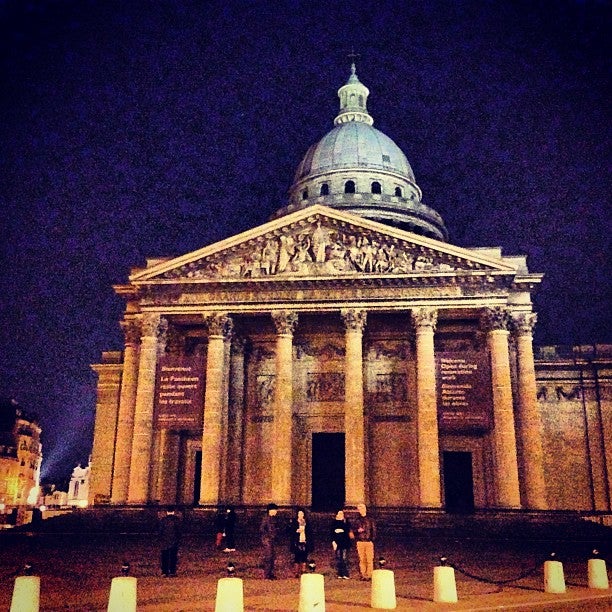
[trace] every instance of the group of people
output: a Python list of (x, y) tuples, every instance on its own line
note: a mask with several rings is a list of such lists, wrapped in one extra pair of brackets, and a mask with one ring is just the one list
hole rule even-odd
[[(314, 549), (314, 543), (312, 527), (304, 509), (298, 507), (287, 528), (278, 523), (278, 506), (272, 503), (267, 506), (266, 513), (260, 525), (260, 536), (263, 549), (263, 560), (264, 578), (271, 580), (276, 579), (275, 571), (277, 550), (283, 535), (288, 535), (290, 552), (293, 558), (295, 576), (298, 577), (307, 570), (310, 555)], [(344, 510), (339, 510), (335, 515), (331, 525), (330, 534), (331, 547), (338, 578), (349, 579), (349, 552), (354, 543), (358, 555), (361, 580), (370, 580), (374, 567), (374, 543), (376, 539), (376, 523), (368, 513), (364, 503), (357, 506), (358, 516), (351, 522), (346, 518)], [(178, 549), (180, 537), (180, 521), (174, 510), (170, 508), (162, 518), (160, 525), (161, 559), (161, 571), (164, 576), (171, 577), (176, 575)], [(215, 522), (216, 532), (215, 547), (224, 552), (235, 552), (235, 537), (236, 515), (233, 507), (228, 506), (220, 509)]]
[[(359, 563), (361, 580), (371, 580), (374, 567), (374, 542), (376, 538), (376, 522), (368, 515), (365, 503), (357, 506), (358, 515), (352, 524), (346, 517), (344, 510), (339, 510), (335, 515), (331, 526), (330, 538), (338, 578), (349, 579), (349, 552), (355, 541)], [(312, 531), (304, 510), (299, 508), (290, 523), (289, 530), (290, 549), (293, 555), (295, 574), (297, 578), (306, 571), (309, 554), (314, 550)], [(264, 548), (264, 575), (266, 579), (275, 579), (276, 544), (279, 536), (279, 530), (276, 517), (279, 508), (274, 504), (270, 504), (261, 525), (260, 531), (262, 544)]]

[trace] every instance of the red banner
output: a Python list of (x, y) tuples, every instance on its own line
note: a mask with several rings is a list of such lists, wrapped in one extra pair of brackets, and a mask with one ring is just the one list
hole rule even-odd
[(202, 356), (163, 355), (159, 360), (157, 368), (155, 394), (155, 404), (156, 422), (159, 427), (170, 429), (201, 429), (203, 419), (204, 383), (204, 364)]
[(461, 352), (452, 352), (441, 352), (436, 355), (438, 420), (440, 429), (444, 431), (464, 431), (490, 429), (492, 422), (492, 407), (491, 378), (488, 357), (485, 353), (471, 351)]

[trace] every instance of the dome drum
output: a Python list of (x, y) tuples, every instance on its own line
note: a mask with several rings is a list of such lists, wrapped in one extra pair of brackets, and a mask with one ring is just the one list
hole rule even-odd
[(448, 233), (441, 217), (436, 211), (421, 203), (422, 192), (416, 183), (412, 169), (405, 155), (393, 140), (372, 126), (373, 120), (367, 109), (368, 90), (359, 80), (353, 63), (348, 82), (337, 91), (340, 101), (340, 111), (334, 121), (335, 127), (318, 142), (310, 147), (298, 167), (289, 194), (289, 203), (274, 214), (272, 218), (277, 218), (312, 205), (321, 204), (356, 214), (369, 219), (444, 241), (448, 240)]

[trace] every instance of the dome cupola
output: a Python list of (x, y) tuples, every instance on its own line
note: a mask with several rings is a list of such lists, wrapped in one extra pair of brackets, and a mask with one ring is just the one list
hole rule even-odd
[(415, 181), (413, 172), (404, 153), (389, 137), (373, 127), (374, 120), (367, 109), (368, 88), (360, 82), (353, 62), (348, 82), (338, 90), (340, 110), (334, 121), (335, 127), (318, 142), (310, 147), (297, 169), (289, 194), (289, 204), (275, 213), (273, 219), (314, 204), (320, 204), (352, 213), (426, 236), (445, 241), (449, 235), (438, 212), (421, 203), (422, 193)]

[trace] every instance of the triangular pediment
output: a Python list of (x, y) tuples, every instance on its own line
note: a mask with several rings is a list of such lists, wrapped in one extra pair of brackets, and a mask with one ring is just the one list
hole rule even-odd
[(132, 275), (130, 280), (137, 284), (144, 283), (207, 282), (313, 278), (412, 275), (448, 275), (481, 272), (513, 274), (517, 272), (517, 267), (501, 258), (492, 257), (371, 221), (356, 215), (317, 205), (293, 213), (183, 256), (157, 263)]

